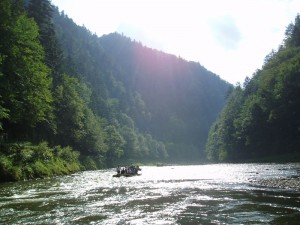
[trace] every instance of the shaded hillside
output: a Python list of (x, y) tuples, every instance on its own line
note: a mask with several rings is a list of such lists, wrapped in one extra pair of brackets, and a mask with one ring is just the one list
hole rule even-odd
[(223, 106), (226, 94), (230, 85), (222, 80), (216, 75), (206, 69), (198, 63), (192, 62), (188, 62), (178, 57), (145, 47), (141, 44), (131, 40), (119, 34), (115, 33), (100, 38), (103, 47), (110, 56), (122, 69), (116, 76), (129, 90), (139, 93), (145, 104), (146, 111), (150, 114), (145, 117), (139, 112), (135, 113), (134, 118), (140, 130), (144, 132), (149, 132), (159, 139), (174, 145), (170, 146), (173, 150), (182, 148), (186, 152), (195, 148), (202, 150), (207, 138), (207, 132), (210, 126)]
[(200, 157), (205, 145), (209, 128), (223, 106), (226, 94), (230, 85), (214, 74), (208, 71), (198, 63), (188, 62), (180, 58), (155, 50), (146, 47), (141, 44), (119, 34), (115, 33), (98, 38), (84, 28), (77, 26), (63, 14), (55, 16), (58, 33), (67, 58), (74, 66), (75, 71), (82, 79), (90, 84), (94, 94), (94, 101), (91, 107), (101, 116), (112, 119), (111, 117), (120, 121), (119, 112), (131, 117), (139, 133), (149, 134), (154, 138), (166, 144), (168, 155), (172, 158), (187, 158)]
[(207, 146), (207, 155), (210, 160), (220, 160), (243, 161), (251, 159), (257, 160), (267, 158), (269, 159), (282, 157), (282, 155), (291, 155), (290, 160), (300, 160), (299, 155), (300, 133), (300, 15), (295, 18), (295, 23), (288, 26), (283, 44), (277, 51), (272, 51), (266, 58), (263, 67), (255, 73), (252, 79), (246, 79), (244, 83), (243, 87), (237, 86), (229, 97), (226, 106), (216, 122), (211, 128)]

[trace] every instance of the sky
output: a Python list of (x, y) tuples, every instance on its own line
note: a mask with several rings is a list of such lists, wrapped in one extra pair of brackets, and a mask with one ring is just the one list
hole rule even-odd
[(122, 33), (132, 39), (140, 42), (146, 46), (169, 53), (190, 61), (198, 62), (207, 69), (215, 73), (225, 80), (233, 84), (238, 82), (243, 83), (246, 76), (251, 77), (256, 70), (262, 67), (265, 56), (273, 50), (277, 50), (284, 38), (286, 27), (295, 20), (296, 15), (300, 12), (300, 0), (51, 0), (52, 4), (55, 5), (77, 24), (82, 25), (99, 36), (115, 32)]

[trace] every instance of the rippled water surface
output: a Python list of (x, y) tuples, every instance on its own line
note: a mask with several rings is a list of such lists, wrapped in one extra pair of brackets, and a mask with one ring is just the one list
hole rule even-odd
[(269, 188), (257, 185), (256, 181), (262, 179), (285, 178), (300, 175), (300, 164), (220, 164), (218, 165), (180, 166), (152, 167), (142, 167), (142, 176), (114, 178), (115, 170), (111, 169), (78, 173), (71, 176), (66, 176), (50, 179), (0, 184), (0, 224), (6, 224), (154, 224), (295, 224), (300, 223), (300, 189), (292, 189)]

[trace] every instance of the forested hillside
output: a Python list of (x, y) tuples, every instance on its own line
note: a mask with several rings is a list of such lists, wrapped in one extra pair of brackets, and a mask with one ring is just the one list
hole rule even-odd
[(208, 158), (217, 161), (233, 161), (262, 160), (266, 159), (271, 160), (275, 158), (285, 158), (290, 161), (300, 160), (299, 152), (300, 138), (300, 15), (295, 18), (295, 23), (289, 25), (286, 31), (286, 36), (282, 44), (277, 51), (273, 51), (266, 57), (263, 67), (254, 74), (252, 79), (246, 79), (243, 86), (237, 86), (229, 97), (227, 103), (215, 124), (211, 128), (206, 149)]
[[(112, 122), (126, 140), (125, 154), (131, 158), (138, 156), (142, 159), (148, 157), (149, 151), (153, 153), (153, 157), (176, 160), (181, 159), (199, 159), (203, 156), (209, 128), (223, 106), (226, 95), (231, 86), (216, 75), (208, 71), (198, 63), (186, 61), (180, 58), (147, 47), (120, 34), (115, 33), (99, 37), (93, 35), (83, 27), (76, 26), (72, 20), (62, 13), (60, 14), (56, 11), (54, 19), (59, 39), (69, 64), (70, 73), (74, 74), (89, 85), (93, 92), (90, 106), (96, 114)], [(158, 141), (154, 146), (142, 144), (149, 142), (154, 143)]]
[[(140, 44), (132, 41), (118, 34), (111, 34), (100, 38), (100, 41), (107, 52), (115, 62), (121, 66), (122, 70), (120, 73), (116, 73), (116, 78), (124, 84), (130, 92), (137, 93), (143, 102), (143, 104), (137, 102), (139, 108), (135, 108), (129, 112), (140, 131), (150, 133), (159, 140), (163, 141), (166, 145), (169, 155), (174, 158), (199, 158), (203, 152), (207, 138), (208, 130), (210, 126), (223, 106), (225, 98), (230, 86), (214, 74), (208, 71), (198, 63), (192, 62), (188, 62), (175, 56), (166, 54), (162, 52), (144, 47)], [(127, 110), (125, 105), (121, 110)]]
[(198, 63), (192, 62), (143, 46), (142, 44), (116, 33), (100, 37), (93, 34), (84, 27), (78, 26), (66, 15), (50, 4), (49, 0), (12, 1), (4, 0), (0, 2), (1, 19), (0, 24), (0, 158), (0, 181), (16, 180), (70, 173), (75, 171), (113, 166), (120, 162), (152, 162), (165, 161), (174, 162), (203, 159), (204, 148), (210, 126), (225, 103), (225, 98), (231, 86), (216, 75), (208, 71)]

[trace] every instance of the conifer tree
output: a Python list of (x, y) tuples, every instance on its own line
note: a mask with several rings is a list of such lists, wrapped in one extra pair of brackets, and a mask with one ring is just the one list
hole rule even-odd
[(2, 63), (0, 68), (3, 75), (0, 78), (0, 94), (3, 102), (2, 107), (6, 110), (8, 119), (3, 121), (3, 127), (10, 136), (11, 139), (17, 139), (28, 138), (29, 131), (39, 123), (47, 120), (48, 112), (52, 112), (52, 96), (50, 89), (52, 80), (49, 76), (50, 69), (43, 63), (44, 57), (44, 51), (38, 39), (38, 28), (35, 22), (26, 15), (22, 10), (18, 1), (14, 2), (10, 0), (3, 0), (0, 4), (1, 17), (0, 24), (0, 51)]
[(54, 85), (56, 85), (59, 80), (59, 76), (62, 72), (63, 62), (63, 54), (56, 37), (55, 27), (52, 21), (52, 17), (53, 11), (52, 6), (49, 0), (30, 0), (28, 8), (28, 15), (33, 18), (39, 27), (39, 39), (45, 51), (45, 61), (46, 65), (50, 68), (54, 79)]
[(288, 26), (285, 35), (286, 33), (286, 38), (285, 42), (287, 46), (291, 46), (298, 47), (300, 46), (300, 14), (298, 14), (295, 19), (295, 23), (294, 24), (292, 23)]

